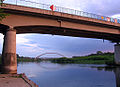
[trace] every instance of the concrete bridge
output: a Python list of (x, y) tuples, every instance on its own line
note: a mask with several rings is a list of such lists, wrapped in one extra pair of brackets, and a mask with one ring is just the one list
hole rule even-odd
[(31, 33), (39, 33), (46, 34), (61, 35), (66, 36), (81, 37), (92, 38), (103, 39), (108, 40), (112, 42), (116, 42), (117, 43), (115, 46), (115, 62), (120, 65), (120, 44), (119, 46), (120, 38), (120, 20), (118, 19), (108, 18), (111, 19), (107, 21), (106, 18), (108, 17), (101, 16), (97, 18), (96, 19), (97, 15), (95, 18), (73, 14), (66, 13), (55, 11), (46, 10), (42, 9), (35, 8), (23, 6), (19, 5), (7, 4), (4, 7), (4, 5), (0, 8), (3, 8), (5, 13), (7, 13), (11, 14), (4, 19), (3, 19), (0, 25), (0, 33), (3, 33), (4, 35), (4, 39), (2, 57), (3, 73), (17, 73), (17, 68), (16, 49), (16, 34)]

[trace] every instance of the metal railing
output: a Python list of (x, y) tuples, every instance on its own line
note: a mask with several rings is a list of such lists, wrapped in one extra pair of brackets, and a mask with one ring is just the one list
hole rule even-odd
[[(113, 23), (119, 23), (120, 25), (120, 19), (113, 18), (99, 15), (94, 14), (85, 12), (72, 9), (60, 7), (59, 6), (55, 6), (56, 9), (54, 10), (57, 12), (65, 13), (74, 15), (86, 17), (96, 19), (105, 21), (109, 21)], [(13, 4), (18, 5), (30, 7), (42, 9), (48, 10), (52, 10), (50, 8), (51, 5), (43, 4), (35, 2), (24, 0), (11, 0), (11, 2), (9, 3), (8, 1), (8, 4)], [(6, 3), (5, 1), (4, 3)]]

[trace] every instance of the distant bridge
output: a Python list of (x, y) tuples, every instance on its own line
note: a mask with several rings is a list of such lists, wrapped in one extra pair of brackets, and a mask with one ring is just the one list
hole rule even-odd
[(65, 56), (59, 53), (53, 52), (49, 52), (41, 54), (35, 58), (39, 58), (44, 55), (49, 54), (56, 54), (60, 56), (65, 57)]

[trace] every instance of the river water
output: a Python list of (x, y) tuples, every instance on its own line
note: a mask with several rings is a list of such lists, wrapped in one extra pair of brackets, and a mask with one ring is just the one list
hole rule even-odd
[(120, 87), (120, 69), (118, 68), (113, 68), (107, 67), (104, 65), (85, 64), (56, 64), (48, 62), (40, 62), (42, 63), (31, 62), (27, 63), (23, 62), (22, 64), (22, 62), (18, 64), (18, 73), (25, 73), (29, 79), (36, 83), (40, 87)]

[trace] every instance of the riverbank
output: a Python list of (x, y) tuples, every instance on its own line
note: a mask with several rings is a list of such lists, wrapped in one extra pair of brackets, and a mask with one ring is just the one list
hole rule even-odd
[(35, 58), (29, 58), (25, 57), (27, 58), (21, 57), (23, 58), (17, 58), (17, 62), (41, 62), (42, 60), (38, 58), (37, 59)]
[(56, 58), (50, 60), (54, 63), (58, 63), (62, 64), (63, 63), (67, 63), (80, 64), (106, 64), (110, 65), (114, 64), (114, 54), (112, 53), (105, 53), (101, 54), (93, 54), (86, 56), (77, 57), (69, 58), (64, 58), (66, 57), (62, 58)]
[[(74, 56), (71, 58), (65, 58), (67, 57), (61, 58), (56, 58), (44, 59), (44, 60), (39, 58), (35, 58), (23, 57), (19, 57), (17, 58), (17, 62), (36, 62), (47, 61), (51, 61), (53, 63), (68, 64), (66, 63), (79, 64), (103, 64), (114, 65), (114, 53), (106, 52), (108, 53), (100, 53), (92, 54), (85, 56)], [(1, 56), (0, 58), (0, 65), (1, 63)]]

